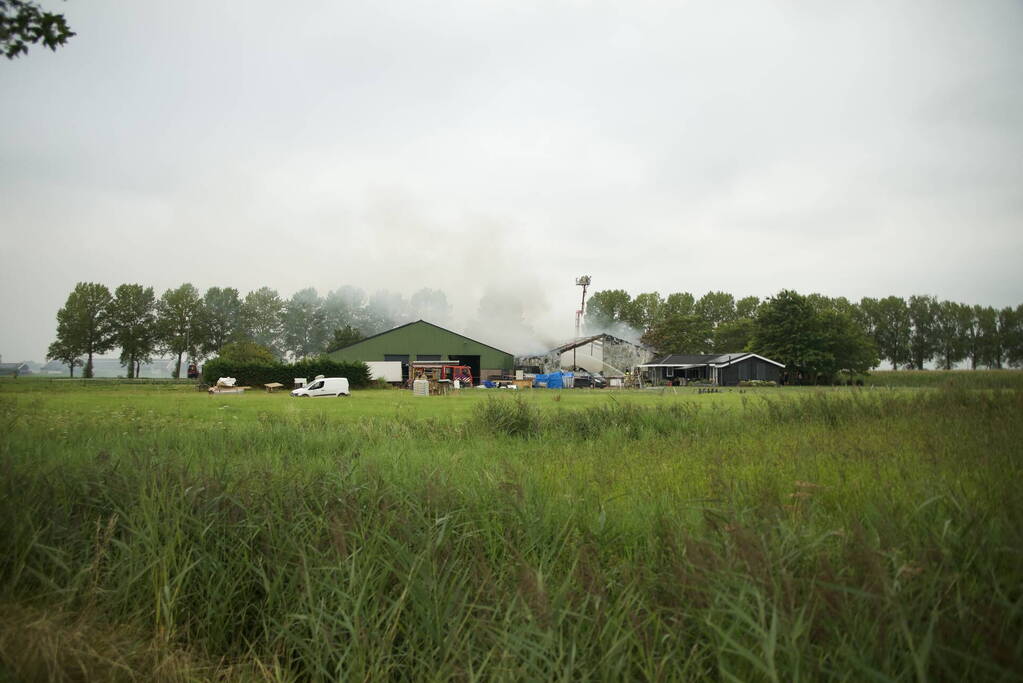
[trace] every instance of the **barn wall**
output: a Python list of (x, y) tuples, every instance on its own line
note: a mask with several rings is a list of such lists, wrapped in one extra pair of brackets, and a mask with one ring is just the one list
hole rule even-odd
[(369, 361), (384, 360), (386, 356), (406, 355), (413, 359), (420, 355), (439, 355), (445, 360), (455, 356), (480, 356), (480, 369), (511, 371), (513, 363), (512, 355), (455, 333), (425, 322), (419, 321), (369, 338), (329, 354), (332, 359), (342, 361)]
[(740, 381), (755, 380), (780, 381), (780, 367), (756, 358), (749, 358), (719, 370), (719, 384), (726, 386), (736, 386)]

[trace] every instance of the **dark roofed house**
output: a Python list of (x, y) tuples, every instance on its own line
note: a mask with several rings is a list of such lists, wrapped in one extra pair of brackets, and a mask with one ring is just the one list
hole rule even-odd
[(742, 381), (759, 380), (781, 382), (781, 370), (786, 366), (778, 362), (753, 353), (738, 353), (712, 354), (670, 354), (639, 366), (646, 374), (648, 380), (654, 383), (684, 383), (692, 381), (704, 381), (723, 386), (733, 386)]
[(0, 363), (0, 376), (12, 376), (16, 377), (22, 375), (31, 374), (31, 368), (26, 362), (18, 362), (16, 363)]

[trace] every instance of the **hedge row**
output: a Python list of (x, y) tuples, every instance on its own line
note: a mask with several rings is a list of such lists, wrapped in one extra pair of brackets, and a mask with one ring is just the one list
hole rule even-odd
[(278, 363), (242, 363), (229, 361), (218, 357), (205, 363), (202, 370), (202, 378), (205, 383), (212, 385), (221, 377), (234, 377), (239, 385), (252, 386), (260, 386), (267, 383), (278, 382), (289, 388), (293, 386), (294, 378), (303, 377), (310, 381), (319, 374), (328, 377), (344, 377), (348, 379), (352, 388), (367, 387), (370, 383), (370, 374), (368, 366), (362, 362), (338, 362), (325, 358), (305, 359), (292, 364)]

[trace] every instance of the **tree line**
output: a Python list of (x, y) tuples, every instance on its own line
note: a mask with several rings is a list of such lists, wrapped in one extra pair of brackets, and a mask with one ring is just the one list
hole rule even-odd
[(112, 293), (103, 283), (79, 282), (57, 314), (56, 340), (50, 345), (46, 358), (67, 364), (73, 377), (75, 366), (82, 366), (84, 377), (92, 377), (93, 356), (120, 348), (120, 360), (130, 378), (138, 376), (141, 366), (158, 353), (177, 356), (173, 376), (180, 377), (183, 356), (197, 361), (219, 353), (228, 344), (252, 343), (266, 348), (274, 357), (300, 359), (329, 352), (422, 315), (445, 322), (452, 312), (443, 292), (424, 288), (407, 299), (393, 292), (379, 291), (369, 296), (360, 289), (346, 285), (320, 297), (313, 288), (302, 289), (286, 300), (273, 288), (263, 287), (241, 296), (237, 288), (213, 286), (202, 293), (189, 282), (167, 290), (157, 298), (153, 288), (137, 284), (121, 284)]
[(658, 292), (642, 293), (633, 297), (623, 289), (597, 291), (589, 300), (585, 319), (588, 331), (614, 330), (619, 325), (636, 331), (642, 342), (654, 348), (657, 353), (719, 353), (752, 351), (787, 364), (787, 368), (805, 378), (832, 378), (841, 373), (863, 373), (885, 360), (894, 368), (923, 369), (930, 361), (946, 369), (968, 360), (971, 368), (1023, 367), (1023, 306), (998, 308), (939, 300), (932, 296), (865, 298), (856, 303), (847, 299), (785, 290), (763, 301), (754, 296), (737, 299), (725, 292), (710, 291), (698, 299), (686, 291), (662, 297)]

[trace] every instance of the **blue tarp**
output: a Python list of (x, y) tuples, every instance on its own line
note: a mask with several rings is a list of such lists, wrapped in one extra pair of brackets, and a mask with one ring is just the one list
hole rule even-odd
[(574, 377), (574, 373), (568, 372), (555, 372), (553, 373), (536, 375), (534, 381), (534, 386), (538, 386), (540, 383), (544, 383), (547, 388), (554, 389), (560, 389), (564, 388), (564, 379)]

